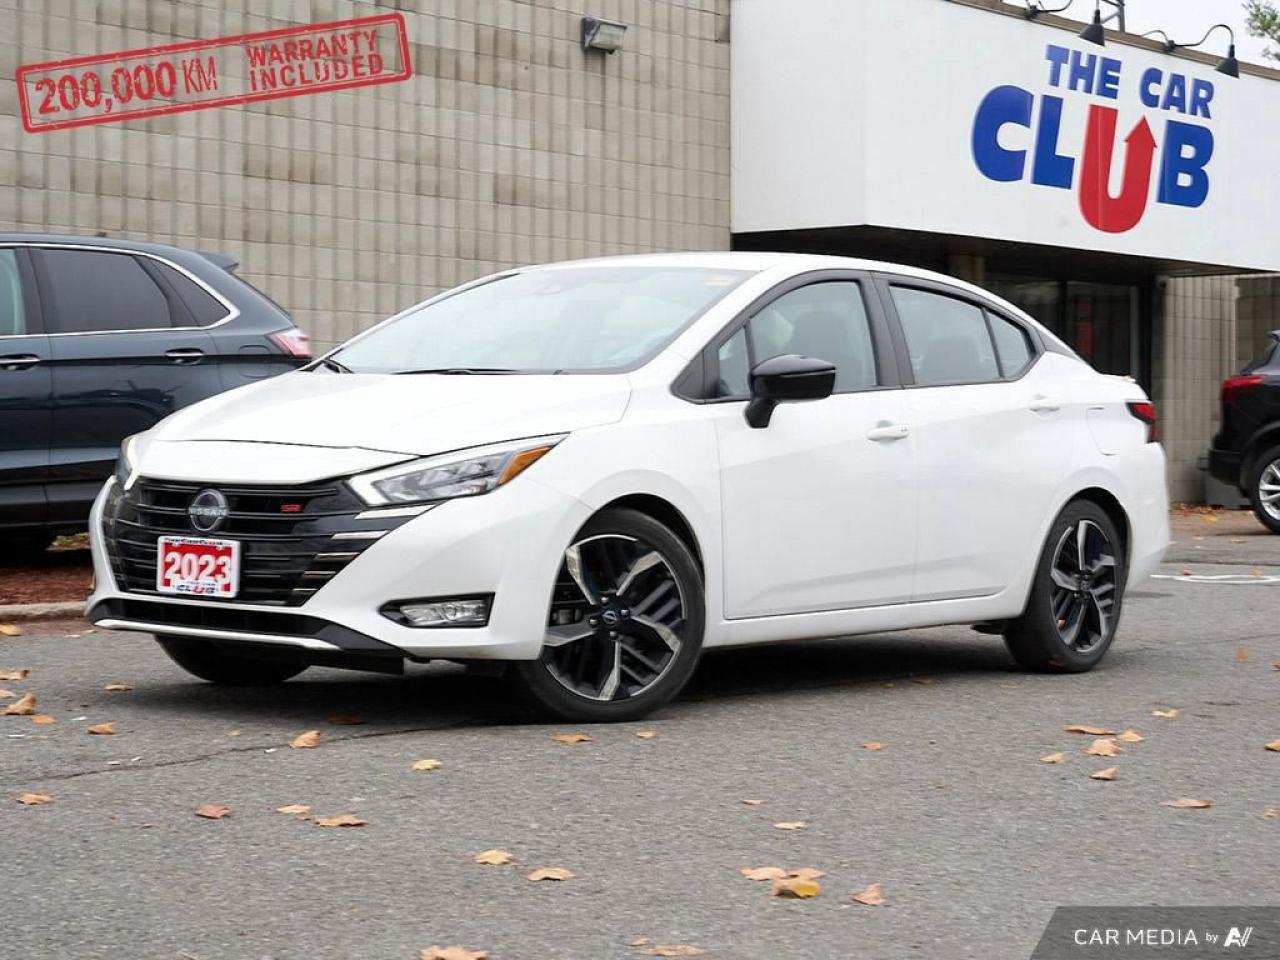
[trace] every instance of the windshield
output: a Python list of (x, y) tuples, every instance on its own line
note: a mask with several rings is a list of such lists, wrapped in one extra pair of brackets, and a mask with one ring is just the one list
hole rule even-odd
[(747, 271), (668, 267), (588, 266), (529, 271), (500, 277), (409, 312), (339, 350), (332, 358), (354, 373), (474, 372), (561, 373), (591, 373), (627, 370), (649, 360), (690, 323), (749, 276)]

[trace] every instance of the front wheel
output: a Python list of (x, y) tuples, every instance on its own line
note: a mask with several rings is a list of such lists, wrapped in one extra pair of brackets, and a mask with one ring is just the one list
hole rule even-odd
[(537, 660), (517, 663), (515, 674), (524, 690), (541, 709), (565, 719), (592, 722), (636, 720), (666, 703), (684, 687), (699, 661), (704, 627), (704, 595), (701, 574), (688, 548), (670, 529), (647, 515), (628, 509), (609, 509), (589, 521), (565, 551), (553, 592), (542, 652)]
[(1267, 450), (1258, 457), (1251, 472), (1247, 491), (1253, 511), (1261, 523), (1273, 533), (1280, 534), (1280, 445)]
[(288, 680), (307, 669), (307, 664), (291, 660), (259, 659), (230, 653), (215, 643), (207, 640), (172, 636), (156, 636), (156, 640), (164, 651), (176, 664), (195, 677), (215, 684), (231, 686), (265, 686), (278, 684)]
[(1119, 622), (1125, 579), (1125, 553), (1114, 523), (1098, 505), (1087, 501), (1077, 501), (1067, 505), (1051, 527), (1038, 564), (1027, 607), (1022, 616), (1010, 622), (1005, 633), (1006, 646), (1019, 665), (1028, 670), (1043, 672), (1085, 672), (1098, 665), (1112, 642)]

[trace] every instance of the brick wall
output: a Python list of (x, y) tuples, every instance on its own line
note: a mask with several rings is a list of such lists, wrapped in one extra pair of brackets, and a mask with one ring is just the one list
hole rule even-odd
[[(95, 232), (223, 251), (240, 258), (242, 274), (288, 308), (321, 348), (341, 340), (388, 314), (452, 285), (512, 264), (650, 250), (728, 248), (729, 174), (728, 0), (431, 0), (369, 3), (362, 0), (236, 0), (174, 3), (167, 0), (0, 0), (0, 230)], [(14, 69), (27, 63), (378, 14), (404, 7), (415, 76), (403, 83), (55, 132), (26, 134), (19, 121)], [(624, 49), (612, 55), (581, 51), (578, 37), (584, 13), (628, 23)]]

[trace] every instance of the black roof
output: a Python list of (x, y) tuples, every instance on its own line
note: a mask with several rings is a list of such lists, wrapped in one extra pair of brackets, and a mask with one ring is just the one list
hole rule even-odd
[(96, 246), (162, 255), (179, 262), (187, 261), (191, 256), (197, 256), (223, 269), (234, 270), (239, 264), (233, 257), (220, 253), (200, 251), (166, 244), (133, 240), (121, 237), (74, 234), (56, 234), (25, 232), (0, 233), (0, 244), (11, 243), (41, 244), (45, 243), (74, 244), (82, 246)]

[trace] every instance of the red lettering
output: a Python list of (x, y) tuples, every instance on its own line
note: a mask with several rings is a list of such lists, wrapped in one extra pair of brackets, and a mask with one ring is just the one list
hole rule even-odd
[(1080, 207), (1086, 221), (1097, 229), (1108, 233), (1121, 233), (1130, 230), (1141, 221), (1148, 203), (1156, 142), (1148, 122), (1144, 117), (1125, 140), (1127, 146), (1123, 185), (1119, 196), (1111, 197), (1109, 186), (1115, 147), (1118, 110), (1093, 104), (1089, 112), (1085, 145), (1081, 166)]

